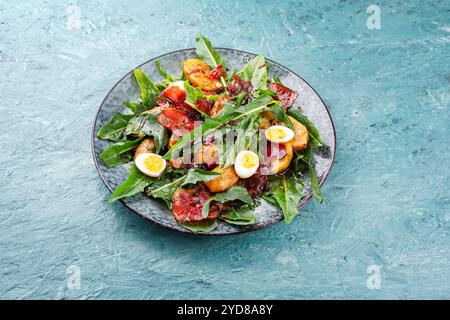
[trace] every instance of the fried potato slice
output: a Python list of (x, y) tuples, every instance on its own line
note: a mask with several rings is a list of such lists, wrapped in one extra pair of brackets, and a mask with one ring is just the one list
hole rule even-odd
[(168, 143), (168, 147), (170, 148), (177, 143), (180, 138), (181, 137), (174, 134), (172, 134), (170, 138)]
[(221, 173), (221, 176), (215, 179), (208, 181), (204, 182), (204, 183), (210, 191), (215, 193), (224, 191), (230, 188), (234, 185), (236, 184), (239, 179), (237, 175), (233, 166), (231, 166), (224, 169), (220, 168), (222, 167), (217, 167), (211, 171)]
[(210, 144), (204, 144), (199, 148), (195, 154), (194, 158), (196, 163), (199, 164), (204, 164), (211, 168), (216, 166), (218, 161), (218, 153), (217, 149), (214, 145)]
[(156, 145), (155, 141), (151, 138), (147, 138), (142, 141), (137, 148), (134, 155), (134, 159), (136, 159), (138, 155), (145, 153), (153, 153), (155, 150)]
[(294, 137), (292, 141), (291, 141), (293, 149), (298, 151), (303, 149), (307, 146), (309, 138), (308, 130), (307, 130), (306, 126), (305, 126), (295, 119), (289, 115), (288, 119), (289, 118), (292, 124), (294, 131)]
[(293, 149), (292, 144), (293, 143), (289, 142), (284, 144), (286, 150), (286, 154), (283, 158), (279, 159), (275, 159), (271, 161), (270, 166), (270, 170), (271, 174), (276, 174), (282, 172), (287, 169), (293, 157)]
[(191, 83), (195, 86), (200, 88), (206, 91), (215, 91), (223, 87), (222, 86), (221, 83), (217, 80), (210, 76), (211, 70), (209, 66), (206, 63), (199, 59), (189, 59), (183, 62), (183, 71), (186, 76)]
[(184, 167), (183, 158), (179, 157), (180, 158), (172, 158), (168, 160), (169, 165), (174, 169), (182, 169)]

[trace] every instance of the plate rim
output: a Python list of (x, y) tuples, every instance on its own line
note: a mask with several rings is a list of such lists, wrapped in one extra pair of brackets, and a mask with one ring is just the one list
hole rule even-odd
[[(97, 172), (104, 184), (111, 193), (114, 191), (104, 176), (96, 157), (95, 150), (96, 127), (100, 112), (106, 100), (114, 89), (127, 77), (132, 74), (133, 70), (137, 69), (146, 64), (165, 56), (176, 53), (196, 49), (192, 47), (190, 48), (180, 49), (168, 52), (154, 57), (140, 64), (133, 68), (119, 79), (108, 91), (102, 100), (95, 114), (95, 117), (91, 129), (91, 152)], [(188, 230), (179, 230), (155, 220), (153, 220), (127, 205), (127, 203), (122, 199), (118, 199), (119, 202), (129, 210), (136, 215), (168, 230), (180, 232), (178, 233), (199, 236), (222, 236), (233, 235), (261, 230), (274, 225), (285, 219), (282, 215), (278, 218), (267, 223), (256, 226), (252, 228), (244, 228), (229, 232), (223, 233), (194, 233)], [(328, 178), (334, 165), (336, 154), (336, 143), (337, 139), (335, 126), (330, 112), (328, 107), (322, 98), (315, 89), (305, 79), (289, 68), (282, 64), (266, 57), (267, 62), (275, 63), (281, 66), (305, 82), (313, 91), (324, 105), (327, 114), (330, 120), (333, 134), (333, 144), (334, 146), (330, 164), (326, 171), (322, 180), (319, 184), (320, 189), (322, 187)], [(305, 196), (304, 200), (296, 209), (300, 210), (311, 201), (313, 194), (311, 193)], [(214, 49), (239, 51), (245, 54), (258, 55), (248, 51), (238, 49), (222, 47), (214, 47)]]

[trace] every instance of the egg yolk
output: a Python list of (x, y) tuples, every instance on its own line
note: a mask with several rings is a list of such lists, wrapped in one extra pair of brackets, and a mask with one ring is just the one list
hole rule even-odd
[(164, 165), (163, 160), (160, 158), (156, 156), (149, 156), (145, 158), (143, 162), (146, 169), (147, 169), (151, 172), (158, 172), (162, 170)]
[(271, 128), (273, 129), (268, 129), (268, 131), (267, 135), (270, 140), (281, 140), (285, 138), (286, 137), (286, 133), (283, 129), (279, 128)]
[(242, 166), (247, 169), (252, 168), (258, 165), (258, 159), (256, 155), (248, 153), (245, 153), (241, 161)]

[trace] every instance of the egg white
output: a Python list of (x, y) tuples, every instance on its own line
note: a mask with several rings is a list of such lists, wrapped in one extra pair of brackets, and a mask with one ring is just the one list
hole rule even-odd
[[(143, 173), (148, 176), (153, 177), (159, 177), (164, 171), (166, 169), (167, 163), (160, 155), (152, 153), (145, 153), (138, 155), (135, 160), (135, 164), (138, 169)], [(146, 167), (144, 162), (146, 158), (150, 157), (149, 156), (155, 157), (155, 156), (159, 158), (163, 162), (163, 166), (162, 167), (159, 171), (151, 171)]]
[[(276, 125), (274, 126), (270, 126), (270, 127), (266, 129), (265, 134), (266, 139), (272, 142), (279, 143), (285, 143), (291, 141), (294, 137), (294, 132), (290, 128), (280, 125)], [(283, 138), (279, 139), (275, 139), (272, 137), (270, 137), (268, 133), (271, 131), (269, 130), (273, 130), (275, 129), (279, 129), (283, 131), (284, 132), (286, 136)]]
[[(235, 171), (238, 176), (243, 179), (248, 178), (254, 174), (255, 174), (259, 166), (259, 158), (257, 154), (251, 151), (245, 150), (238, 153), (235, 159), (235, 163), (234, 165)], [(257, 162), (254, 166), (250, 168), (246, 168), (243, 164), (244, 160), (244, 156), (247, 154), (251, 154), (254, 155), (257, 160)]]

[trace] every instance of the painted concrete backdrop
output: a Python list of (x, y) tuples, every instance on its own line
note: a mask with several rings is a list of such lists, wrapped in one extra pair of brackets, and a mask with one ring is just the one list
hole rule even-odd
[[(450, 1), (281, 1), (275, 6), (272, 1), (85, 1), (31, 1), (9, 2), (2, 0), (0, 4), (0, 299), (201, 298), (358, 298), (450, 298), (450, 90)], [(135, 66), (157, 55), (177, 49), (193, 46), (195, 35), (200, 32), (211, 38), (216, 46), (230, 47), (263, 54), (298, 72), (320, 93), (329, 107), (335, 122), (338, 138), (336, 163), (323, 189), (326, 204), (309, 203), (292, 225), (279, 224), (261, 231), (235, 236), (203, 239), (171, 232), (136, 217), (120, 204), (107, 205), (109, 193), (96, 172), (91, 155), (90, 137), (91, 125), (100, 102), (117, 80)]]

